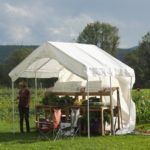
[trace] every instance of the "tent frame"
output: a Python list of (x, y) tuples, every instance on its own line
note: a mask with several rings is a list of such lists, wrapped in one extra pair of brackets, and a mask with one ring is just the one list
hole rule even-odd
[[(113, 91), (112, 93), (111, 77), (109, 78), (110, 80), (110, 106), (111, 122), (111, 135), (115, 135), (114, 124), (113, 115), (114, 117), (113, 110), (112, 95)], [(88, 138), (90, 138), (90, 115), (89, 100), (89, 92), (90, 94), (89, 89), (89, 80), (87, 80), (87, 95), (86, 93), (87, 97), (87, 126)], [(15, 99), (14, 87), (14, 83), (12, 80), (12, 108), (13, 112), (12, 115), (12, 119), (13, 125), (12, 123), (13, 133), (15, 133), (15, 107), (14, 103)], [(37, 78), (35, 78), (35, 97), (34, 106), (36, 106), (37, 98)], [(101, 113), (103, 113), (102, 111)]]
[[(131, 76), (130, 89), (131, 89), (134, 83), (135, 79), (135, 75), (134, 70), (125, 64), (121, 62), (107, 53), (101, 49), (94, 45), (86, 44), (73, 43), (53, 42), (48, 41), (39, 47), (34, 51), (15, 68), (9, 73), (12, 81), (12, 99), (13, 107), (12, 105), (13, 113), (13, 125), (15, 120), (14, 115), (15, 112), (14, 107), (14, 83), (19, 77), (30, 78), (35, 78), (36, 98), (37, 100), (37, 78), (48, 78), (56, 76), (59, 77), (58, 74), (64, 73), (68, 70), (67, 75), (71, 74), (77, 82), (78, 77), (82, 79), (87, 81), (87, 85), (91, 76), (94, 81), (94, 77), (98, 77), (98, 78), (102, 76), (109, 77), (110, 85), (110, 89), (112, 89), (112, 77), (126, 77), (130, 78)], [(133, 113), (135, 113), (134, 105), (132, 101), (131, 106), (127, 105), (126, 99), (123, 96), (123, 102), (125, 102), (125, 106), (123, 108), (128, 111), (128, 110), (134, 108)], [(127, 124), (131, 121), (127, 119), (132, 115), (131, 119), (135, 120), (134, 115), (125, 112), (127, 114), (127, 118), (125, 115), (125, 120)], [(90, 127), (89, 123), (90, 117), (89, 111), (88, 112), (87, 117), (88, 123), (87, 121), (88, 129), (88, 137), (90, 137)], [(113, 115), (112, 90), (110, 98), (111, 112), (111, 119)], [(111, 129), (111, 134), (114, 135), (114, 130), (113, 125), (114, 123), (113, 118), (111, 121), (112, 128)], [(89, 110), (89, 87), (88, 88), (88, 104), (87, 109)], [(61, 79), (62, 81), (66, 80), (68, 81), (70, 80), (62, 77)], [(129, 83), (125, 84), (125, 88), (129, 88)], [(124, 78), (120, 80), (124, 82)], [(51, 71), (52, 72), (46, 72), (44, 71)], [(135, 126), (135, 124), (132, 125)]]

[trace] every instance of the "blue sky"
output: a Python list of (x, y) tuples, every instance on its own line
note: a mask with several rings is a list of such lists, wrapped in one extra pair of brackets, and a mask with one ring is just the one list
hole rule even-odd
[(114, 26), (118, 27), (119, 31), (120, 41), (119, 47), (124, 48), (129, 48), (138, 45), (139, 42), (146, 33), (150, 31), (150, 21), (149, 17), (150, 11), (149, 7), (150, 5), (150, 0), (0, 0), (0, 44), (17, 44), (32, 45), (37, 44), (39, 45), (47, 41), (55, 41), (74, 42), (79, 34), (85, 27), (89, 23), (97, 21), (108, 23)]

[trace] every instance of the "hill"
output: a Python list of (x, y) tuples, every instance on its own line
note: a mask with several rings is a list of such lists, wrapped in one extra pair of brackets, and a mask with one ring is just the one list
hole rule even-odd
[(124, 59), (127, 54), (131, 52), (137, 48), (137, 46), (130, 48), (125, 48), (127, 49), (123, 48), (119, 48), (118, 50), (118, 54), (117, 52), (116, 58), (120, 60), (125, 63), (125, 60)]
[[(35, 49), (39, 46), (35, 45), (0, 45), (0, 63), (4, 63), (5, 61), (5, 59), (6, 61), (8, 57), (14, 50), (24, 48), (30, 48)], [(132, 51), (135, 50), (136, 47), (131, 48), (126, 49), (120, 48), (118, 50), (118, 54), (117, 52), (116, 58), (122, 61), (123, 62), (125, 62), (124, 59), (125, 56)]]
[(8, 56), (14, 51), (18, 49), (26, 48), (30, 48), (35, 49), (39, 46), (33, 45), (0, 45), (0, 63), (4, 63), (5, 61), (6, 59), (7, 61)]

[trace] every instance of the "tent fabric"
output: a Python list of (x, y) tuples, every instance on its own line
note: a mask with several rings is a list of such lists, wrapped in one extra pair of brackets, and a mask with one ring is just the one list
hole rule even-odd
[[(121, 106), (122, 110), (121, 114), (123, 119), (123, 124), (124, 128), (118, 131), (117, 134), (120, 134), (129, 133), (132, 131), (133, 131), (135, 124), (135, 117), (136, 119), (135, 112), (135, 105), (131, 100), (129, 96), (130, 88), (128, 84), (130, 80), (130, 78), (125, 79), (126, 83), (122, 84), (121, 85), (119, 81), (116, 77), (112, 77), (112, 87), (119, 87), (120, 99)], [(90, 92), (98, 92), (99, 90), (110, 89), (109, 77), (102, 77), (97, 81), (90, 81), (83, 86), (84, 85), (80, 82), (73, 81), (69, 82), (61, 82), (57, 81), (54, 86), (51, 90), (51, 92), (80, 92), (80, 89), (84, 87), (85, 88), (85, 92), (89, 91)], [(108, 96), (103, 96), (102, 99), (103, 104), (107, 106), (110, 105), (110, 97)], [(113, 95), (112, 96), (113, 106), (117, 106), (117, 91), (114, 91)], [(125, 91), (121, 90), (125, 87)], [(88, 83), (88, 88), (87, 86)], [(125, 93), (127, 94), (124, 94)]]
[(95, 78), (101, 76), (126, 76), (134, 78), (135, 77), (134, 72), (134, 70), (120, 61), (110, 55), (101, 49), (94, 45), (83, 44), (73, 43), (51, 42), (47, 42), (38, 48), (23, 61), (15, 68), (9, 73), (9, 75), (13, 81), (17, 80), (19, 77), (38, 78), (42, 78), (59, 77), (60, 74), (61, 76), (61, 70), (63, 74), (64, 70), (68, 71), (69, 77), (73, 78), (77, 78), (73, 76), (75, 75), (87, 80), (88, 77), (93, 77)]
[[(135, 111), (135, 105), (131, 98), (131, 90), (133, 85), (135, 81), (135, 77), (134, 70), (125, 64), (115, 58), (101, 49), (94, 45), (88, 44), (71, 43), (55, 42), (47, 42), (42, 45), (35, 50), (11, 71), (9, 74), (13, 83), (20, 77), (31, 78), (45, 78), (58, 77), (59, 82), (74, 82), (72, 81), (80, 82), (84, 85), (86, 85), (86, 81), (99, 81), (102, 87), (102, 88), (106, 88), (110, 87), (110, 77), (112, 86), (119, 86), (121, 104), (122, 112), (123, 126), (122, 133), (126, 133), (130, 132), (134, 129), (135, 125), (136, 112)], [(116, 95), (112, 96), (113, 104), (114, 106), (116, 102)], [(104, 96), (104, 100), (107, 102), (110, 101), (110, 98)], [(96, 86), (98, 89), (99, 87), (97, 84)]]
[(81, 84), (80, 80), (79, 82), (73, 81), (71, 82), (56, 82), (54, 86), (55, 87), (52, 87), (51, 91), (54, 92), (67, 92), (65, 91), (70, 92), (80, 92)]

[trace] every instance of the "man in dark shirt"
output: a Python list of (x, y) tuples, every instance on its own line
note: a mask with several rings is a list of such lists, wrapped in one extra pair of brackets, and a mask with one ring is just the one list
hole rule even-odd
[(25, 117), (26, 127), (26, 131), (29, 132), (30, 132), (29, 117), (29, 111), (30, 95), (30, 91), (28, 90), (25, 82), (20, 82), (19, 85), (20, 89), (19, 92), (18, 100), (19, 98), (19, 104), (18, 104), (20, 119), (20, 132), (22, 133), (24, 132), (23, 127), (23, 121)]

